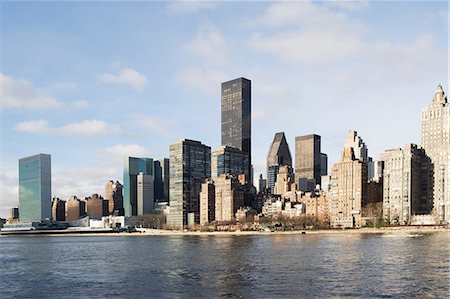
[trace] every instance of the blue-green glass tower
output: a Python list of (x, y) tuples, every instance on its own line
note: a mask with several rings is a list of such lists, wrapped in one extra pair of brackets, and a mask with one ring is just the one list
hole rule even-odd
[(19, 160), (19, 202), (20, 220), (23, 222), (39, 221), (47, 219), (51, 219), (51, 156), (48, 154), (40, 154), (20, 159)]
[(123, 183), (123, 199), (125, 214), (125, 216), (137, 216), (137, 175), (141, 172), (146, 175), (153, 175), (154, 169), (153, 159), (149, 158), (145, 158), (127, 157), (124, 162)]

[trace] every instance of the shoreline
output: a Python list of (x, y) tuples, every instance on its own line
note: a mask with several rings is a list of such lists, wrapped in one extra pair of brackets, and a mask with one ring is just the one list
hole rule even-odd
[(433, 226), (429, 227), (395, 227), (373, 228), (349, 229), (335, 229), (313, 230), (278, 231), (217, 231), (208, 232), (192, 231), (174, 231), (170, 230), (138, 228), (138, 232), (128, 233), (106, 232), (73, 232), (57, 233), (27, 234), (9, 234), (1, 235), (0, 237), (11, 237), (24, 236), (28, 237), (51, 236), (63, 237), (68, 236), (112, 236), (117, 237), (140, 236), (226, 236), (252, 236), (265, 235), (269, 236), (292, 235), (344, 235), (367, 234), (411, 235), (437, 233), (450, 233), (450, 228)]

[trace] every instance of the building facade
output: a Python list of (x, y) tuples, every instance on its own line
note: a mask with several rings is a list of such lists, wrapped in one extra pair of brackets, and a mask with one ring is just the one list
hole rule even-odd
[(388, 150), (381, 154), (380, 158), (384, 163), (383, 192), (383, 217), (392, 224), (409, 225), (413, 215), (420, 214), (428, 214), (431, 210), (432, 204), (432, 200), (430, 192), (431, 179), (430, 172), (431, 161), (426, 155), (424, 150), (416, 145), (412, 144), (406, 144), (403, 149), (397, 148)]
[(19, 198), (20, 220), (23, 222), (39, 221), (47, 219), (51, 219), (51, 156), (48, 154), (40, 154), (20, 159), (19, 160)]
[(285, 136), (284, 132), (280, 132), (275, 134), (274, 139), (270, 147), (269, 152), (267, 158), (267, 186), (269, 194), (273, 194), (276, 181), (279, 170), (281, 166), (288, 166), (292, 167), (292, 159), (288, 144)]
[(66, 202), (58, 198), (53, 198), (52, 203), (52, 221), (65, 221), (66, 215)]
[(109, 180), (105, 185), (105, 199), (108, 200), (108, 210), (110, 215), (115, 214), (118, 216), (123, 216), (124, 214), (123, 203), (123, 186), (119, 181), (115, 181)]
[(211, 148), (198, 141), (186, 139), (170, 145), (170, 191), (169, 195), (170, 209), (170, 213), (168, 216), (168, 224), (176, 228), (183, 228), (187, 223), (188, 213), (194, 213), (199, 219), (199, 207), (201, 184), (207, 179), (211, 178)]
[(91, 218), (101, 219), (104, 216), (108, 216), (109, 212), (108, 210), (108, 206), (109, 202), (102, 197), (97, 194), (93, 194), (92, 196), (85, 199), (86, 210), (86, 214)]
[(216, 178), (214, 182), (215, 188), (215, 220), (219, 222), (226, 222), (234, 220), (234, 216), (238, 209), (244, 205), (244, 192), (238, 180), (234, 177), (227, 174), (223, 174)]
[(302, 190), (303, 183), (300, 183), (300, 180), (314, 180), (314, 183), (308, 185), (314, 186), (321, 183), (321, 171), (325, 171), (321, 168), (322, 155), (321, 157), (321, 136), (314, 134), (310, 134), (312, 135), (299, 136), (295, 138), (295, 180), (299, 187), (301, 191), (313, 191), (311, 190)]
[(86, 202), (79, 199), (75, 196), (71, 196), (67, 202), (66, 203), (66, 221), (72, 221), (77, 220), (85, 216), (86, 216)]
[(154, 193), (156, 202), (169, 202), (169, 181), (170, 177), (169, 170), (169, 159), (167, 158), (154, 161)]
[(251, 81), (244, 78), (239, 78), (226, 82), (222, 83), (221, 88), (221, 145), (236, 148), (248, 154), (248, 172), (249, 177), (252, 173), (251, 168)]
[(439, 85), (433, 96), (431, 104), (424, 108), (422, 112), (422, 146), (425, 150), (426, 154), (431, 158), (433, 177), (434, 179), (432, 191), (433, 201), (433, 210), (435, 215), (438, 216), (439, 221), (445, 221), (450, 222), (450, 173), (449, 169), (450, 145), (450, 106), (441, 85)]
[(138, 174), (142, 172), (144, 174), (153, 176), (154, 170), (153, 159), (149, 158), (145, 158), (127, 157), (124, 163), (123, 182), (123, 192), (124, 214), (128, 217), (137, 215), (137, 208), (138, 210), (137, 201), (137, 178)]
[(276, 195), (280, 195), (282, 196), (291, 191), (296, 191), (296, 185), (294, 181), (294, 176), (293, 172), (292, 167), (285, 165), (280, 167), (279, 172), (278, 172), (273, 194)]
[(153, 175), (143, 174), (145, 173), (141, 172), (137, 176), (137, 216), (148, 214), (154, 214), (154, 179)]
[(211, 152), (211, 175), (213, 180), (222, 174), (229, 174), (235, 176), (237, 176), (241, 174), (245, 174), (247, 178), (250, 178), (249, 167), (249, 159), (248, 154), (238, 149), (226, 146), (223, 146)]
[(202, 183), (200, 197), (200, 225), (204, 225), (209, 223), (215, 220), (215, 185), (211, 180), (206, 182)]
[(353, 130), (347, 137), (341, 160), (332, 166), (330, 181), (331, 188), (330, 191), (330, 222), (332, 227), (352, 228), (361, 226), (362, 206), (366, 199), (367, 189), (367, 164), (361, 154), (355, 155), (355, 151), (360, 153), (360, 144), (348, 142), (350, 138), (354, 138), (363, 141)]

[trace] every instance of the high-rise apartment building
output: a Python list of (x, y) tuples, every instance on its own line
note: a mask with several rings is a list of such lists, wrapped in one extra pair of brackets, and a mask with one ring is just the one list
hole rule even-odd
[(383, 217), (391, 223), (394, 224), (406, 225), (410, 224), (411, 216), (417, 214), (425, 214), (430, 212), (432, 201), (429, 190), (431, 182), (430, 175), (430, 167), (431, 163), (429, 157), (426, 156), (424, 150), (413, 144), (406, 144), (403, 149), (397, 148), (388, 150), (381, 154), (380, 160), (384, 161), (383, 194)]
[(177, 228), (181, 228), (188, 224), (188, 213), (194, 213), (198, 218), (197, 223), (199, 223), (199, 205), (201, 185), (205, 180), (211, 178), (211, 148), (198, 141), (186, 139), (170, 145), (170, 178), (169, 182), (170, 186), (169, 198), (170, 206), (170, 212), (168, 216), (168, 224)]
[(66, 207), (66, 202), (56, 197), (52, 199), (52, 221), (65, 221)]
[(77, 220), (85, 216), (86, 214), (86, 205), (85, 201), (80, 200), (75, 196), (73, 196), (69, 198), (69, 199), (66, 203), (66, 221), (72, 221)]
[(141, 172), (137, 175), (137, 215), (139, 216), (147, 214), (151, 214), (154, 213), (154, 179), (153, 175), (143, 174), (145, 173)]
[(244, 205), (244, 192), (240, 183), (236, 178), (227, 174), (222, 174), (214, 180), (215, 190), (215, 220), (219, 222), (224, 221), (232, 221), (238, 209)]
[(226, 82), (222, 83), (221, 90), (221, 145), (236, 148), (248, 154), (249, 165), (248, 166), (248, 174), (250, 177), (251, 173), (251, 81), (244, 78), (239, 78)]
[(273, 194), (275, 195), (279, 195), (284, 196), (287, 192), (291, 191), (295, 191), (295, 187), (294, 176), (292, 169), (292, 167), (286, 165), (282, 165), (284, 166), (281, 166), (277, 175), (277, 179), (274, 187), (274, 191)]
[(275, 134), (274, 139), (270, 147), (269, 152), (267, 158), (267, 186), (269, 193), (273, 194), (277, 176), (281, 166), (288, 166), (292, 167), (292, 159), (288, 144), (286, 140), (284, 132), (280, 132)]
[(207, 224), (215, 220), (215, 185), (211, 180), (206, 182), (202, 183), (201, 187), (200, 200), (200, 224), (203, 225)]
[(97, 194), (94, 194), (90, 197), (85, 198), (86, 209), (86, 213), (89, 217), (99, 219), (103, 217), (108, 215), (108, 200), (106, 200), (102, 197)]
[[(320, 150), (320, 136), (315, 134), (308, 135), (295, 137), (295, 181), (299, 186), (300, 191), (313, 191), (306, 188), (309, 190), (302, 190), (301, 186), (313, 186), (314, 189), (316, 184), (320, 184), (321, 174), (324, 170), (321, 165), (322, 161), (322, 156)], [(313, 184), (305, 184), (299, 180), (314, 180)]]
[(450, 157), (450, 106), (441, 85), (439, 85), (433, 96), (431, 104), (424, 108), (422, 112), (422, 146), (425, 150), (427, 155), (431, 158), (434, 180), (432, 192), (434, 213), (438, 216), (439, 220), (450, 222), (450, 173), (449, 169)]
[(51, 219), (51, 156), (48, 154), (40, 154), (20, 159), (19, 160), (19, 198), (20, 220), (23, 222), (39, 221), (47, 219)]
[[(361, 222), (362, 206), (365, 201), (367, 192), (367, 164), (364, 160), (364, 155), (361, 155), (362, 139), (358, 136), (356, 132), (352, 131), (348, 134), (345, 144), (342, 157), (340, 161), (333, 165), (330, 178), (330, 221), (332, 227), (361, 227)], [(358, 140), (358, 142), (348, 142), (351, 140)]]
[(153, 176), (154, 170), (153, 159), (149, 158), (144, 158), (128, 157), (125, 159), (123, 176), (124, 204), (125, 216), (134, 216), (138, 215), (137, 206), (137, 177), (141, 172), (144, 174)]
[(170, 179), (169, 170), (169, 159), (165, 158), (158, 160), (154, 161), (154, 194), (156, 202), (169, 202), (169, 177)]
[(105, 199), (108, 200), (108, 206), (109, 214), (116, 214), (120, 216), (124, 216), (123, 201), (123, 185), (118, 181), (109, 180), (105, 185)]
[(229, 174), (237, 177), (238, 175), (242, 174), (246, 175), (247, 181), (250, 177), (249, 168), (249, 161), (248, 154), (238, 149), (226, 146), (223, 146), (211, 152), (211, 172), (212, 180), (222, 174)]

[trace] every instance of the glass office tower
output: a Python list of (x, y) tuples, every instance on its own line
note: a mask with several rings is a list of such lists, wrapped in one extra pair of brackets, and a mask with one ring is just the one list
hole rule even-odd
[(141, 172), (145, 175), (153, 175), (153, 159), (149, 158), (145, 158), (127, 157), (124, 162), (123, 183), (123, 199), (125, 214), (125, 216), (136, 216), (138, 211), (137, 202), (137, 177)]
[(20, 220), (24, 222), (41, 221), (39, 220), (51, 219), (51, 156), (48, 154), (39, 154), (37, 155), (19, 159), (19, 200)]
[(170, 158), (169, 162), (170, 168), (170, 181), (169, 179), (170, 191), (169, 195), (170, 201), (170, 214), (168, 218), (168, 224), (179, 229), (188, 224), (188, 214), (194, 215), (194, 221), (199, 224), (200, 198), (201, 184), (211, 176), (211, 148), (198, 141), (185, 139), (170, 146)]
[(246, 153), (247, 153), (249, 161), (248, 170), (248, 174), (251, 174), (251, 81), (244, 78), (239, 78), (226, 82), (222, 83), (221, 90), (221, 145), (236, 148)]

